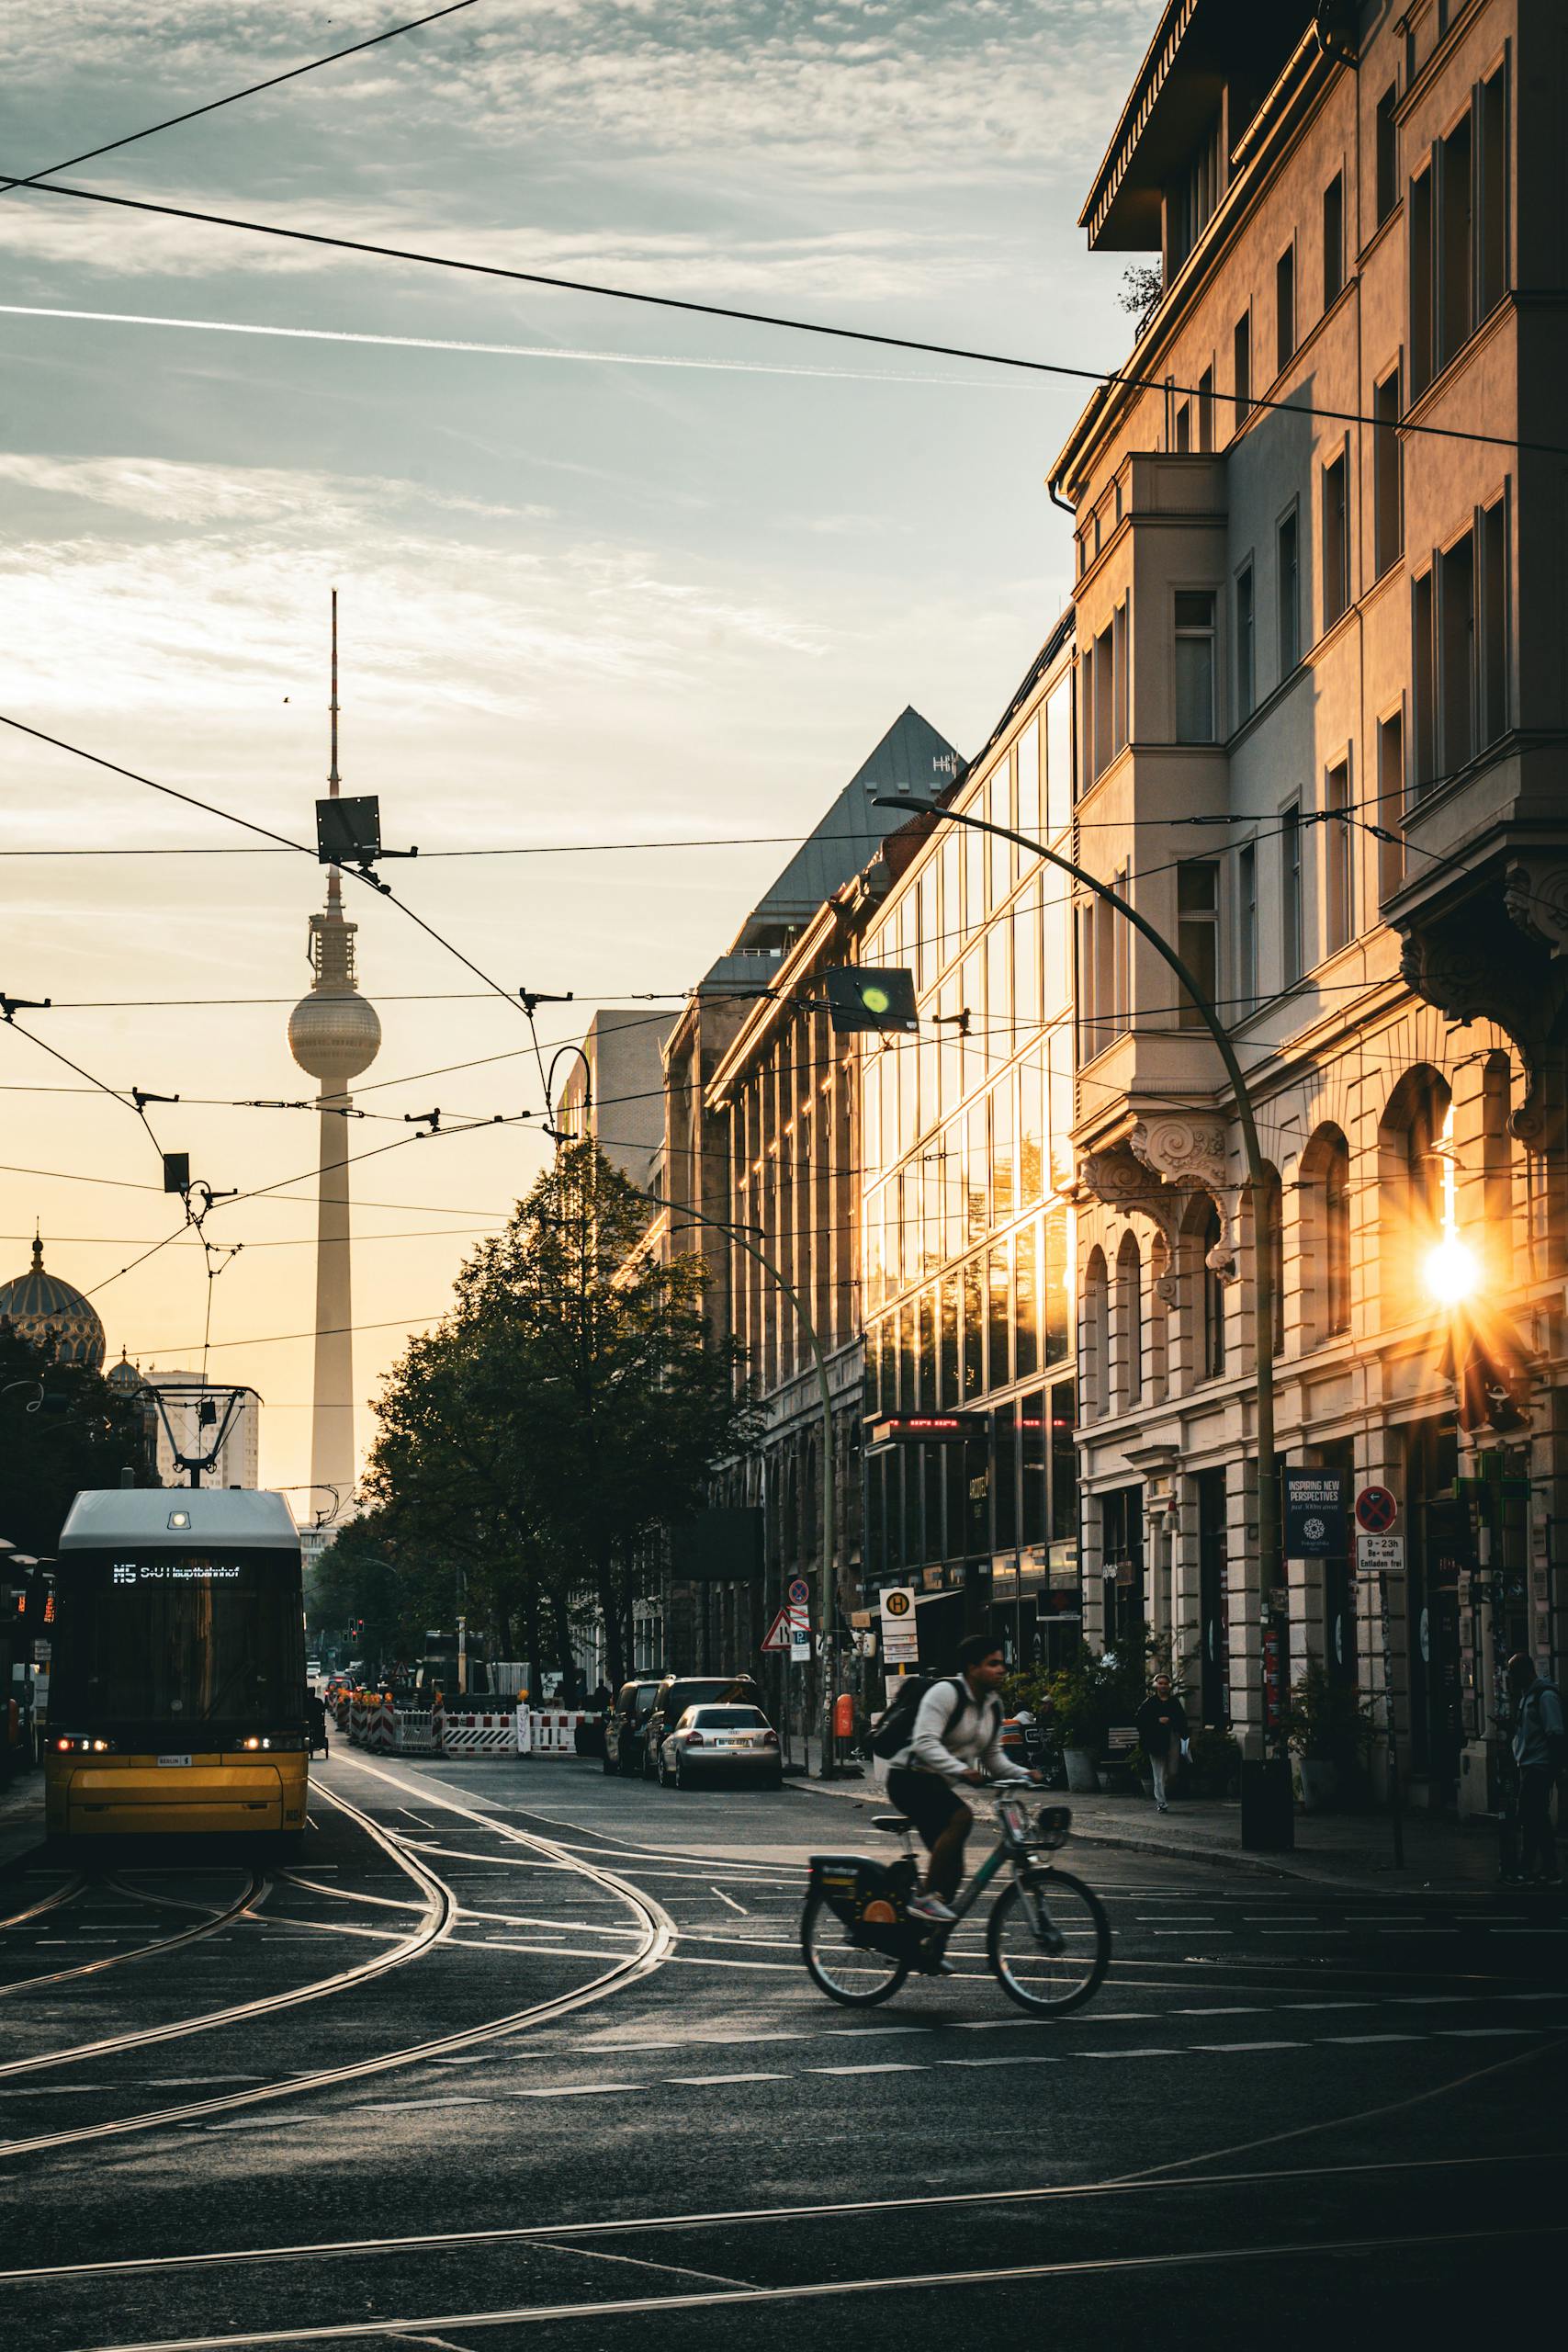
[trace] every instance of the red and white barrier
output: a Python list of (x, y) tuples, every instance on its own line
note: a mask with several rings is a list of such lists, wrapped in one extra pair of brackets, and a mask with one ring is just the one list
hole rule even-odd
[(576, 1750), (576, 1733), (579, 1726), (590, 1719), (584, 1711), (547, 1710), (532, 1712), (530, 1718), (532, 1728), (532, 1752), (543, 1755), (574, 1754)]
[(514, 1712), (458, 1712), (446, 1709), (439, 1716), (438, 1732), (441, 1752), (449, 1755), (515, 1755), (519, 1753), (516, 1720)]

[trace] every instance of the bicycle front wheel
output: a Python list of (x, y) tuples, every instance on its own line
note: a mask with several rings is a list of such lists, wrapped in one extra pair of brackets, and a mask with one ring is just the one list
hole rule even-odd
[(890, 1997), (902, 1986), (908, 1973), (908, 1961), (856, 1942), (849, 1929), (818, 1893), (808, 1894), (801, 1923), (801, 1944), (806, 1965), (814, 1982), (829, 1997), (846, 2006), (869, 2007)]
[(1111, 1955), (1111, 1928), (1100, 1901), (1089, 1887), (1066, 1872), (1052, 1870), (1027, 1884), (1016, 1880), (1006, 1888), (990, 1913), (987, 1939), (989, 1962), (1006, 1994), (1031, 2013), (1066, 2013), (1090, 1999), (1105, 1977)]

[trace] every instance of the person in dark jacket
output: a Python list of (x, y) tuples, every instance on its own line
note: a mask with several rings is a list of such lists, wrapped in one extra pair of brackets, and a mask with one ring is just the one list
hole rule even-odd
[(319, 1753), (325, 1757), (329, 1752), (327, 1724), (324, 1704), (318, 1692), (311, 1689), (306, 1692), (306, 1705), (310, 1750), (311, 1754)]
[(1513, 1710), (1514, 1783), (1505, 1813), (1502, 1836), (1503, 1882), (1560, 1887), (1551, 1818), (1552, 1789), (1568, 1760), (1563, 1703), (1555, 1685), (1538, 1672), (1534, 1659), (1519, 1652), (1506, 1662), (1506, 1686)]
[(1151, 1693), (1139, 1709), (1135, 1720), (1140, 1743), (1152, 1766), (1156, 1806), (1162, 1814), (1168, 1809), (1167, 1792), (1179, 1763), (1182, 1745), (1188, 1737), (1188, 1720), (1181, 1702), (1174, 1691), (1170, 1675), (1161, 1672), (1155, 1676)]

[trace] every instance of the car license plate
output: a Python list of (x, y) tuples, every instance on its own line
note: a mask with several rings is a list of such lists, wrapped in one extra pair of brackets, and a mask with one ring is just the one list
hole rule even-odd
[(190, 1755), (164, 1754), (157, 1758), (158, 1768), (188, 1768), (192, 1761)]
[(719, 1736), (715, 1738), (713, 1743), (716, 1747), (722, 1748), (729, 1748), (735, 1744), (731, 1739), (726, 1736)]

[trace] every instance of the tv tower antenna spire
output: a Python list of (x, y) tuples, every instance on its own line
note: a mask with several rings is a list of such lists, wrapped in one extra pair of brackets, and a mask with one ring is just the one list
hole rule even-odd
[[(338, 729), (339, 726), (337, 593), (335, 586), (331, 592), (331, 657), (329, 794), (333, 800), (340, 797), (340, 777), (338, 759)], [(334, 865), (328, 872), (328, 907), (341, 905), (341, 876)]]

